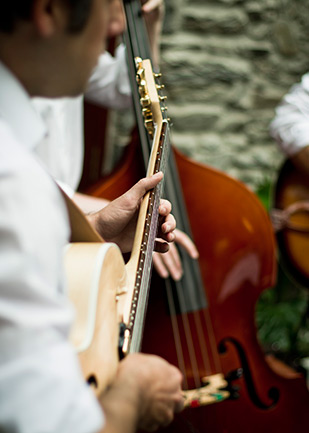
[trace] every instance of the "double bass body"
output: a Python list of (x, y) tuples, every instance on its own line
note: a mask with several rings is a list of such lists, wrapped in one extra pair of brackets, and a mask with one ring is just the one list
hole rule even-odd
[[(191, 432), (210, 433), (253, 433), (281, 431), (287, 433), (306, 430), (306, 414), (309, 407), (309, 394), (303, 377), (282, 365), (265, 356), (258, 341), (255, 320), (255, 308), (258, 298), (262, 291), (274, 285), (276, 271), (274, 238), (271, 224), (267, 215), (257, 197), (242, 184), (218, 171), (192, 161), (175, 151), (183, 192), (194, 238), (200, 253), (199, 261), (208, 305), (203, 311), (189, 313), (189, 319), (192, 329), (196, 328), (194, 315), (198, 314), (201, 323), (206, 316), (210, 318), (211, 326), (206, 329), (213, 330), (222, 370), (225, 376), (235, 380), (231, 380), (232, 390), (231, 399), (204, 407), (186, 409), (166, 431), (173, 433)], [(155, 286), (150, 293), (150, 297), (144, 336), (144, 350), (151, 352), (156, 348), (156, 352), (177, 365), (176, 351), (170, 342), (173, 341), (169, 313), (163, 306), (164, 288), (160, 294)], [(178, 320), (182, 340), (186, 340), (179, 314)], [(193, 346), (199, 346), (197, 333), (192, 332)], [(203, 366), (202, 355), (197, 354), (199, 367)], [(186, 356), (186, 370), (190, 372), (191, 364)], [(201, 377), (210, 373), (202, 367), (200, 373)], [(216, 364), (210, 365), (211, 373), (216, 372)], [(208, 334), (205, 338), (205, 345), (210, 346)], [(238, 369), (242, 370), (241, 378), (237, 378)]]
[[(169, 310), (166, 283), (154, 273), (145, 324), (142, 351), (160, 355), (183, 370), (186, 377), (186, 388), (193, 389), (196, 384), (194, 378), (197, 374), (202, 378), (221, 371), (230, 382), (231, 399), (206, 406), (188, 408), (176, 417), (174, 422), (161, 432), (178, 433), (261, 433), (272, 433), (279, 430), (284, 433), (293, 433), (297, 431), (306, 431), (309, 396), (304, 379), (301, 375), (268, 360), (265, 356), (258, 341), (255, 320), (255, 305), (262, 291), (272, 287), (275, 281), (276, 269), (274, 236), (268, 216), (256, 196), (242, 184), (221, 172), (190, 160), (174, 149), (174, 155), (194, 240), (200, 253), (199, 266), (202, 277), (206, 303), (202, 308), (184, 313), (176, 309), (174, 313)], [(112, 199), (121, 194), (145, 174), (137, 138), (134, 137), (122, 160), (111, 175), (89, 188), (87, 192), (96, 196)], [(181, 366), (175, 340), (175, 323), (182, 348)], [(194, 360), (192, 364), (192, 344), (194, 348)], [(190, 337), (188, 343), (188, 326)], [(201, 346), (201, 335), (204, 340)]]

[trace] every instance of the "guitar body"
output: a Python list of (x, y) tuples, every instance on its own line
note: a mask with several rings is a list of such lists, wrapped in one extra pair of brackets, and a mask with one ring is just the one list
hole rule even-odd
[[(295, 225), (306, 230), (307, 232), (298, 232), (285, 228), (277, 233), (278, 245), (282, 261), (284, 266), (295, 280), (305, 287), (309, 288), (309, 211), (304, 212), (298, 212), (290, 217), (291, 222)], [(273, 207), (277, 209), (283, 210), (296, 203), (307, 201), (309, 204), (309, 176), (297, 170), (289, 159), (284, 164), (281, 169), (275, 186)]]
[(112, 381), (116, 373), (118, 361), (119, 324), (121, 320), (119, 300), (125, 294), (126, 286), (126, 271), (122, 255), (118, 247), (114, 244), (108, 243), (85, 242), (69, 244), (65, 254), (65, 267), (69, 290), (69, 297), (76, 310), (76, 316), (70, 336), (70, 340), (77, 350), (85, 379), (91, 384), (98, 396)]

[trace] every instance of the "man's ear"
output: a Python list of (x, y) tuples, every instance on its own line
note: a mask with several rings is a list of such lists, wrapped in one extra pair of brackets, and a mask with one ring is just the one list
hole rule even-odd
[(60, 0), (35, 0), (34, 3), (32, 13), (32, 18), (37, 30), (41, 36), (46, 37), (53, 35), (56, 30), (61, 26), (62, 27), (66, 25), (67, 16), (68, 12), (64, 5), (64, 2)]

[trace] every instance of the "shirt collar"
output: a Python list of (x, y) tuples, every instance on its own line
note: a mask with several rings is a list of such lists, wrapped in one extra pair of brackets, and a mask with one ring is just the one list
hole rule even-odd
[(20, 83), (3, 63), (0, 62), (0, 117), (4, 119), (10, 126), (18, 140), (23, 143), (29, 148), (33, 148), (37, 143), (43, 139), (46, 131), (43, 121), (35, 111), (31, 103), (30, 97)]

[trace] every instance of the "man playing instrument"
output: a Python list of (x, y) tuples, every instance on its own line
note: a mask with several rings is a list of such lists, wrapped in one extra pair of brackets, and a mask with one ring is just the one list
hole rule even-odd
[[(1, 289), (0, 308), (0, 397), (0, 431), (40, 433), (46, 431), (58, 433), (122, 432), (129, 433), (141, 428), (151, 431), (170, 422), (175, 412), (182, 409), (181, 374), (177, 369), (158, 357), (139, 354), (129, 355), (119, 363), (117, 374), (111, 386), (97, 399), (83, 379), (76, 353), (67, 338), (73, 318), (72, 308), (67, 298), (63, 269), (62, 252), (70, 236), (67, 210), (60, 190), (33, 153), (33, 148), (45, 133), (44, 125), (34, 112), (29, 98), (33, 96), (58, 97), (75, 96), (83, 92), (90, 74), (103, 48), (109, 29), (109, 0), (13, 0), (3, 3), (0, 18), (0, 196), (0, 285)], [(89, 218), (95, 225), (106, 240), (118, 242), (122, 251), (130, 250), (138, 206), (143, 195), (162, 180), (162, 172), (140, 181), (128, 192)], [(174, 237), (175, 222), (169, 202), (162, 200), (160, 209), (159, 251), (164, 252)]]
[(276, 107), (275, 116), (270, 125), (270, 134), (276, 141), (281, 151), (291, 160), (298, 170), (309, 175), (309, 85), (309, 73), (305, 73), (302, 77), (300, 82), (293, 85), (286, 95), (282, 99), (281, 103)]

